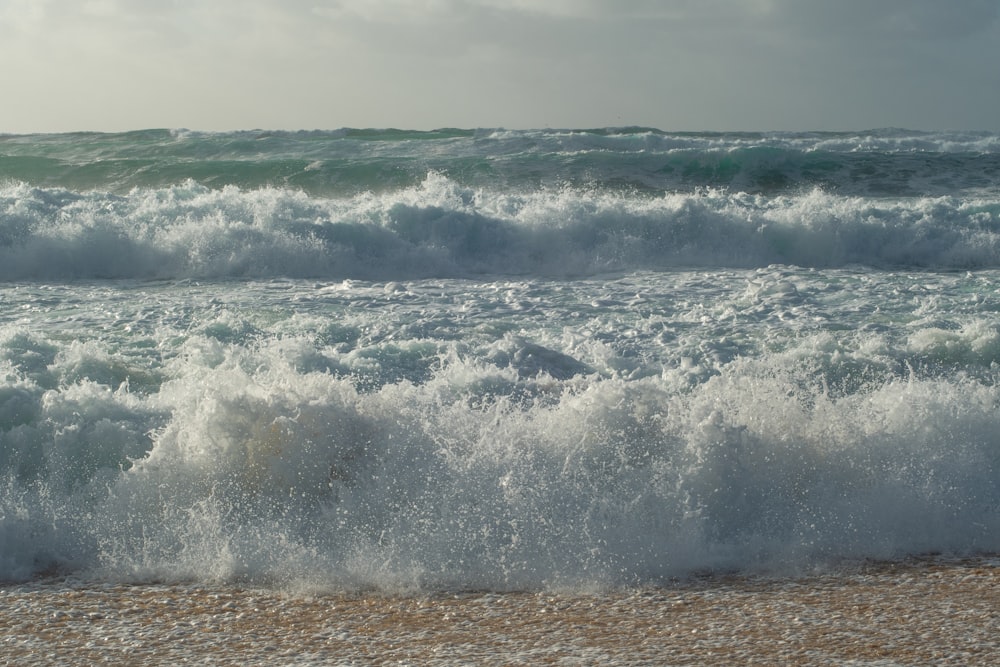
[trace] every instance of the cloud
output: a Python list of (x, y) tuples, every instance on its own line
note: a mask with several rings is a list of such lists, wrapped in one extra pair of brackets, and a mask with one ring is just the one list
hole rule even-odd
[(856, 127), (860, 125), (994, 126), (1000, 91), (996, 44), (1000, 42), (997, 0), (628, 0), (115, 0), (0, 0), (0, 58), (19, 65), (0, 70), (0, 84), (5, 92), (5, 131), (19, 127), (138, 127), (162, 125), (220, 129), (245, 126), (326, 127), (345, 125), (591, 125), (629, 123), (698, 129)]
[(765, 19), (777, 26), (802, 32), (822, 39), (849, 39), (853, 36), (878, 37), (891, 40), (907, 39), (957, 40), (990, 30), (997, 20), (999, 3), (995, 0), (951, 0), (945, 3), (938, 0), (840, 0), (836, 2), (804, 2), (800, 0), (771, 0)]

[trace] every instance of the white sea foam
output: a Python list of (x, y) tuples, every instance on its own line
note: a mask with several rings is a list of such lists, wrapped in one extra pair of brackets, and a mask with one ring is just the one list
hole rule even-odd
[[(131, 579), (255, 580), (283, 585), (510, 588), (635, 583), (707, 569), (809, 567), (843, 558), (882, 558), (929, 551), (971, 552), (1000, 549), (995, 475), (1000, 468), (995, 364), (998, 335), (988, 316), (996, 299), (964, 299), (991, 277), (812, 273), (777, 267), (762, 272), (646, 274), (586, 285), (577, 281), (492, 283), (426, 281), (390, 284), (224, 283), (206, 286), (137, 283), (103, 306), (121, 319), (95, 332), (87, 319), (104, 296), (70, 288), (76, 307), (62, 306), (63, 334), (8, 324), (0, 337), (5, 381), (0, 389), (0, 462), (7, 480), (0, 496), (2, 577), (15, 580), (52, 567), (89, 569)], [(130, 317), (153, 304), (160, 310), (155, 322)], [(916, 313), (911, 299), (936, 294)], [(44, 288), (17, 297), (33, 305)]]
[(497, 192), (460, 186), (446, 177), (431, 173), (420, 186), (379, 194), (367, 193), (340, 199), (322, 199), (283, 189), (240, 190), (231, 186), (214, 191), (191, 182), (164, 190), (135, 190), (124, 196), (11, 186), (1, 193), (0, 275), (3, 279), (289, 277), (396, 279), (414, 277), (531, 274), (558, 276), (699, 266), (751, 267), (779, 263), (810, 267), (865, 265), (877, 267), (905, 266), (944, 269), (994, 267), (1000, 264), (999, 201), (994, 198), (924, 198), (889, 200), (841, 196), (818, 191), (775, 197), (718, 191), (648, 197), (565, 188), (552, 191)]

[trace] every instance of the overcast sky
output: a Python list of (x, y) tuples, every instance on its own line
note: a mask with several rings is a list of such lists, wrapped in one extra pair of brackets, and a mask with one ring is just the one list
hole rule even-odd
[(865, 129), (890, 126), (917, 129), (1000, 129), (1000, 0), (0, 0), (0, 132), (95, 130), (113, 131), (157, 127), (203, 129), (329, 129), (343, 127), (582, 127), (644, 125), (669, 130)]

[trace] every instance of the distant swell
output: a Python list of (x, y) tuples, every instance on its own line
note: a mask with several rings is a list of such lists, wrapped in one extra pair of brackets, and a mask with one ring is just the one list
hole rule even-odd
[(471, 188), (432, 171), (416, 186), (330, 198), (284, 188), (210, 188), (192, 181), (165, 188), (138, 188), (121, 195), (101, 191), (81, 192), (11, 183), (0, 190), (0, 279), (303, 277), (326, 279), (358, 278), (375, 280), (488, 275), (593, 275), (607, 272), (705, 267), (758, 267), (777, 263), (815, 268), (860, 265), (878, 268), (974, 269), (1000, 267), (1000, 197), (920, 197), (897, 199), (845, 196), (820, 190), (775, 196), (718, 190), (647, 195), (570, 187), (517, 190)]
[(111, 191), (122, 195), (136, 188), (165, 189), (189, 179), (216, 189), (231, 185), (246, 190), (274, 187), (300, 190), (319, 197), (335, 197), (416, 187), (429, 171), (441, 173), (465, 186), (523, 192), (559, 183), (578, 188), (657, 194), (694, 191), (706, 187), (772, 195), (801, 193), (816, 188), (844, 195), (889, 197), (945, 195), (984, 189), (994, 191), (1000, 181), (1000, 137), (986, 132), (918, 132), (894, 129), (836, 133), (669, 133), (649, 128), (610, 128), (587, 130), (438, 130), (430, 132), (349, 129), (311, 132), (238, 132), (210, 133), (158, 130), (114, 134), (0, 135), (0, 179), (76, 191)]

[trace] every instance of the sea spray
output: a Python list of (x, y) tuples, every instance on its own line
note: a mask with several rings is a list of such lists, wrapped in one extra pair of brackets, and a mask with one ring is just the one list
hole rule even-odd
[(333, 585), (394, 585), (507, 588), (653, 581), (705, 568), (784, 567), (862, 557), (884, 558), (925, 551), (997, 549), (997, 394), (993, 384), (965, 378), (887, 377), (841, 395), (827, 390), (820, 369), (779, 355), (763, 360), (734, 360), (693, 387), (680, 371), (634, 381), (579, 374), (560, 381), (543, 371), (520, 378), (515, 370), (454, 357), (419, 384), (404, 380), (373, 388), (329, 372), (301, 372), (267, 345), (225, 348), (219, 358), (186, 355), (184, 370), (147, 397), (84, 382), (44, 393), (36, 415), (4, 431), (7, 478), (5, 516), (7, 577), (22, 577), (38, 566), (97, 567), (127, 577), (292, 580)]

